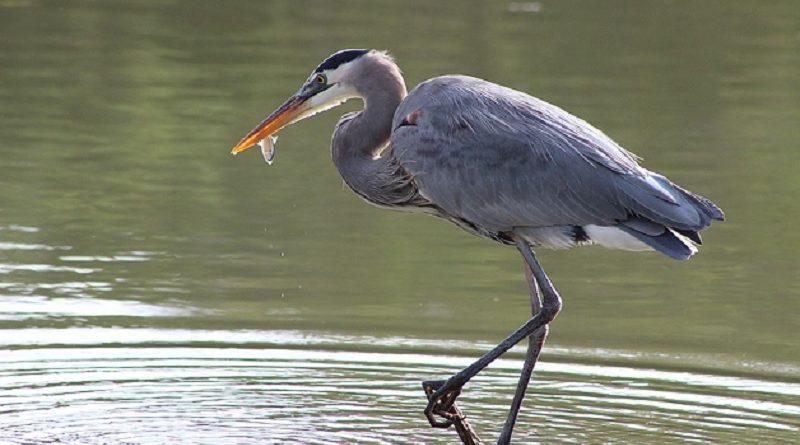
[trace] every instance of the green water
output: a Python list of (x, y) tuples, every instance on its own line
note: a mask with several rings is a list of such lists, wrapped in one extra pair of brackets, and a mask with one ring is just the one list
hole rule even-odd
[[(349, 47), (389, 49), (400, 64), (409, 86), (436, 75), (456, 72), (478, 76), (536, 95), (583, 117), (644, 158), (644, 165), (717, 202), (729, 219), (705, 232), (700, 255), (680, 263), (652, 253), (613, 252), (596, 247), (539, 254), (564, 299), (564, 309), (554, 325), (515, 436), (520, 443), (789, 443), (800, 440), (800, 289), (797, 219), (800, 215), (800, 10), (795, 2), (660, 1), (424, 2), (310, 1), (268, 2), (0, 0), (0, 443), (453, 443), (454, 432), (426, 428), (420, 380), (449, 376), (522, 323), (529, 311), (520, 258), (513, 249), (475, 238), (438, 219), (371, 208), (344, 187), (329, 159), (330, 134), (339, 115), (360, 105), (353, 103), (282, 131), (274, 166), (268, 168), (256, 150), (232, 159), (228, 149), (300, 84), (311, 69), (332, 51)], [(460, 400), (482, 437), (491, 442), (500, 429), (522, 359), (517, 350), (469, 385)]]

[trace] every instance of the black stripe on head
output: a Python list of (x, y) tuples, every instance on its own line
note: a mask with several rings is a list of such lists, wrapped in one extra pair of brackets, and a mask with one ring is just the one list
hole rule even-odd
[(348, 49), (339, 51), (330, 56), (321, 63), (313, 72), (318, 73), (327, 70), (335, 69), (343, 64), (351, 61), (369, 52), (369, 50), (363, 49)]

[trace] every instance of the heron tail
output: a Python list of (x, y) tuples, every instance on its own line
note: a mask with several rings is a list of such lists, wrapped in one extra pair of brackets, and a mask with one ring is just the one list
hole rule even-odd
[(617, 227), (657, 251), (677, 260), (687, 260), (698, 251), (692, 240), (700, 240), (698, 233), (693, 231), (691, 234), (683, 234), (674, 229), (658, 225), (652, 222), (635, 219), (621, 223)]
[[(721, 209), (709, 200), (685, 189), (672, 182), (664, 176), (651, 172), (640, 177), (632, 176), (626, 177), (626, 181), (621, 187), (625, 197), (624, 202), (631, 214), (649, 220), (662, 227), (672, 228), (681, 233), (686, 232), (697, 232), (710, 226), (712, 220), (724, 220), (724, 214)], [(685, 234), (691, 238), (694, 236)]]

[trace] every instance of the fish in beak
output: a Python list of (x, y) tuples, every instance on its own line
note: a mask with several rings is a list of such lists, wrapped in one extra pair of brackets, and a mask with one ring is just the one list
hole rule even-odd
[(274, 157), (274, 148), (277, 137), (275, 134), (284, 127), (298, 120), (302, 117), (303, 113), (308, 110), (308, 101), (302, 95), (294, 95), (272, 113), (239, 141), (230, 152), (235, 155), (257, 144), (261, 146), (262, 152), (267, 163), (271, 164)]
[(359, 96), (354, 88), (339, 83), (333, 84), (327, 84), (319, 81), (319, 75), (311, 78), (296, 94), (291, 97), (246, 135), (232, 148), (231, 153), (235, 155), (247, 149), (256, 144), (260, 145), (266, 163), (271, 164), (274, 158), (275, 142), (277, 138), (276, 134), (283, 128), (320, 112), (327, 110), (336, 106), (351, 98)]

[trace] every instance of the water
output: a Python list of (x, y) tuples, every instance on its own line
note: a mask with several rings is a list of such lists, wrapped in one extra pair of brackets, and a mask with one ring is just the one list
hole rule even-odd
[[(215, 2), (59, 2), (0, 0), (0, 415), (0, 443), (452, 443), (455, 433), (426, 427), (420, 381), (453, 374), (525, 320), (527, 298), (518, 255), (431, 218), (377, 210), (362, 203), (343, 187), (328, 157), (329, 136), (337, 117), (356, 103), (282, 131), (275, 165), (268, 169), (256, 151), (231, 159), (228, 148), (293, 91), (321, 59), (340, 47), (372, 47), (392, 50), (411, 85), (438, 74), (457, 72), (481, 76), (552, 101), (596, 124), (658, 171), (721, 204), (730, 219), (707, 232), (701, 254), (689, 262), (593, 248), (540, 254), (566, 304), (553, 329), (514, 437), (521, 443), (790, 443), (800, 441), (800, 287), (798, 283), (798, 141), (800, 134), (800, 11), (793, 2), (563, 2), (373, 4), (365, 2), (242, 2), (224, 9)], [(459, 400), (483, 439), (491, 441), (500, 430), (523, 356), (517, 349), (476, 378)]]

